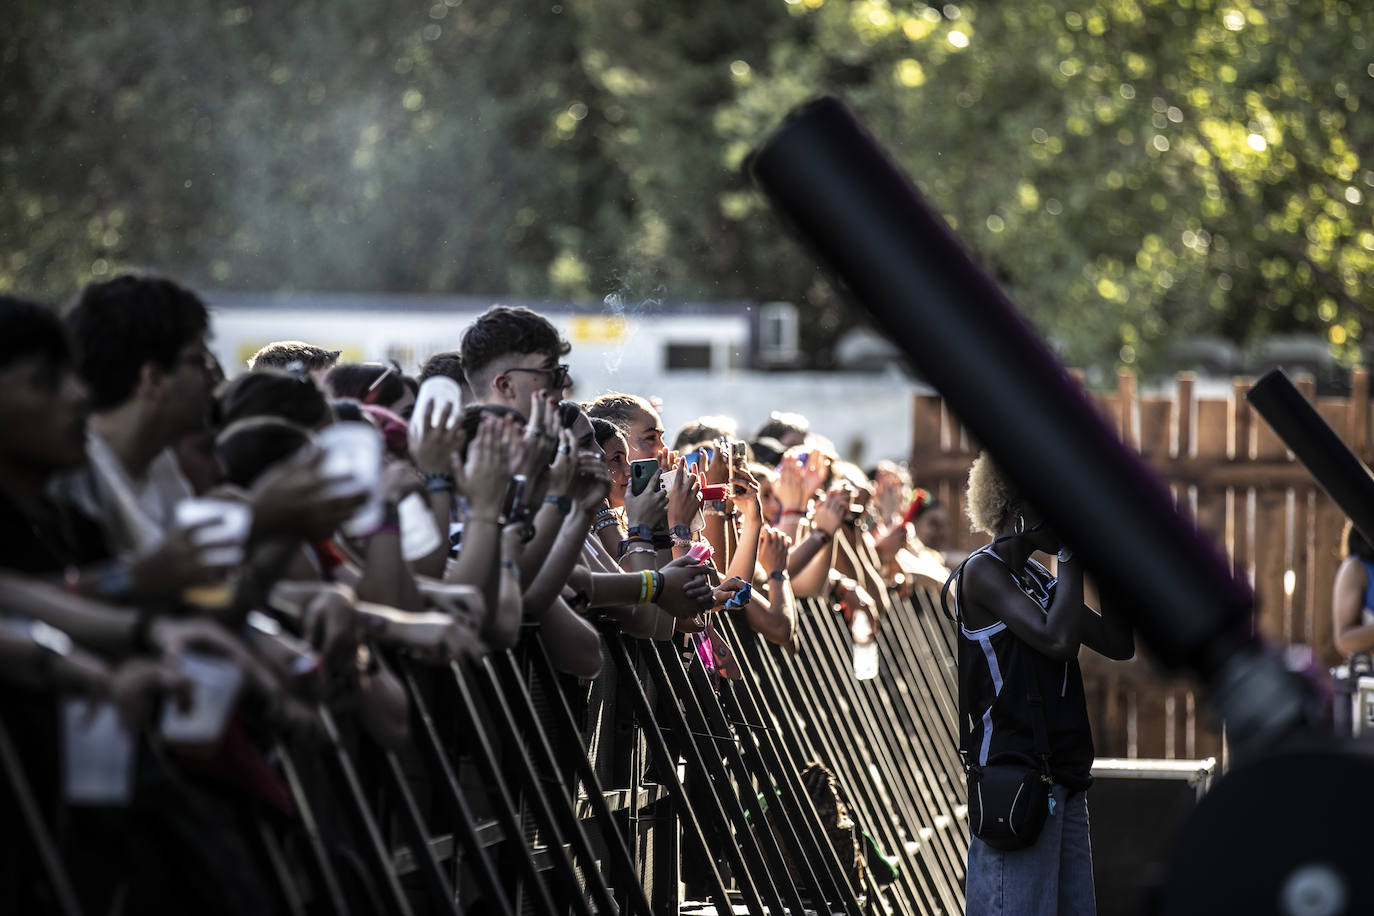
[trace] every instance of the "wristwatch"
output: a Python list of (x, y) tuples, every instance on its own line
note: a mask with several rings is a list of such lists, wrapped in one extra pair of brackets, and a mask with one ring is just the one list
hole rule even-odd
[(770, 572), (768, 576), (769, 580), (781, 582), (785, 581), (789, 579), (789, 572), (785, 569), (778, 569)]
[(647, 524), (642, 524), (629, 527), (627, 534), (627, 538), (638, 538), (643, 540), (652, 542), (654, 538), (654, 530), (652, 526)]
[(572, 498), (565, 494), (562, 495), (546, 495), (543, 502), (555, 505), (561, 515), (565, 516), (570, 513), (572, 505)]
[(670, 536), (675, 540), (686, 541), (690, 541), (692, 536), (691, 528), (686, 523), (680, 523), (672, 526), (669, 532)]

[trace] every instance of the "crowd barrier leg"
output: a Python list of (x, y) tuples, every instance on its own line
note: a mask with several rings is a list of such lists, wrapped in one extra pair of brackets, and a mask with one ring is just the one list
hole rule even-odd
[(435, 853), (431, 836), (426, 828), (424, 815), (416, 801), (396, 753), (374, 749), (380, 758), (378, 764), (384, 778), (385, 789), (394, 800), (398, 810), (401, 832), (419, 869), (427, 891), (427, 898), (431, 908), (437, 907), (451, 916), (461, 916), (453, 886), (445, 874)]
[(517, 764), (525, 775), (527, 786), (537, 808), (549, 820), (552, 837), (561, 846), (571, 844), (573, 857), (567, 859), (572, 870), (577, 859), (582, 862), (586, 896), (590, 898), (603, 916), (613, 916), (618, 910), (574, 806), (574, 793), (566, 784), (532, 703), (525, 683), (517, 671), (512, 670), (503, 688), (497, 676), (497, 668), (509, 668), (514, 664), (510, 652), (505, 651), (482, 660), (479, 681), (484, 688), (489, 706), (517, 726), (517, 734), (524, 739), (516, 741)]
[[(776, 912), (788, 909), (800, 915), (804, 910), (800, 895), (792, 883), (747, 772), (734, 766), (738, 756), (733, 734), (720, 715), (716, 724), (706, 710), (712, 705), (719, 711), (718, 702), (702, 670), (702, 680), (690, 679), (676, 645), (671, 642), (657, 643), (663, 670), (674, 695), (678, 697), (689, 727), (700, 740), (695, 742), (717, 796), (728, 819), (733, 823), (738, 843), (751, 870), (751, 877), (765, 903)], [(701, 670), (701, 660), (694, 650), (688, 665)]]
[[(618, 624), (607, 620), (602, 629), (611, 659), (632, 706), (660, 783), (665, 786), (678, 812), (684, 839), (689, 853), (699, 857), (710, 882), (709, 892), (719, 914), (733, 914), (733, 905), (700, 822), (690, 803), (683, 785), (677, 774), (677, 761), (671, 753), (655, 718), (647, 696), (638, 678), (635, 662), (628, 647), (628, 641), (620, 634)], [(762, 906), (758, 905), (749, 909), (754, 916), (762, 916)]]
[[(796, 669), (802, 665), (792, 665), (779, 648), (760, 640), (757, 657), (764, 674), (762, 683), (768, 685), (775, 703), (782, 716), (783, 727), (794, 745), (794, 754), (799, 761), (820, 761), (834, 769), (846, 784), (853, 784), (856, 780), (848, 761), (848, 755), (836, 741), (841, 737), (841, 729), (829, 728), (821, 720), (827, 708), (804, 678), (798, 677)], [(864, 884), (870, 907), (885, 897), (870, 873), (865, 873)], [(872, 776), (864, 775), (862, 780), (853, 787), (854, 791), (867, 792), (867, 782)], [(825, 660), (812, 649), (807, 662), (818, 666)], [(804, 606), (798, 608), (798, 622), (804, 621), (808, 608)], [(857, 809), (860, 818), (868, 817), (868, 807)], [(901, 912), (911, 912), (899, 901)], [(912, 890), (910, 895), (913, 901), (919, 896)], [(882, 825), (875, 825), (874, 830), (883, 831)]]
[(56, 903), (63, 916), (80, 916), (81, 909), (63, 861), (40, 810), (20, 761), (18, 753), (4, 724), (0, 721), (0, 756), (10, 789)]
[[(616, 821), (580, 738), (574, 717), (563, 692), (556, 672), (546, 651), (539, 631), (535, 629), (528, 632), (521, 646), (529, 675), (539, 678), (554, 705), (555, 728), (566, 755), (574, 764), (576, 778), (580, 779), (594, 817), (600, 828), (608, 859), (615, 869), (615, 881), (624, 891), (623, 897), (628, 904), (628, 909), (644, 916), (652, 916), (652, 909), (636, 870), (630, 848)], [(631, 793), (631, 808), (637, 803), (638, 792)]]
[(283, 745), (278, 745), (277, 754), (294, 808), (309, 849), (305, 864), (311, 875), (315, 896), (327, 902), (331, 912), (344, 916), (351, 913), (332, 859), (321, 833), (312, 805), (305, 791), (300, 774), (291, 751)]
[[(496, 916), (514, 916), (509, 897), (478, 830), (477, 821), (459, 785), (456, 774), (443, 748), (430, 711), (408, 662), (401, 660), (396, 667), (403, 677), (412, 713), (413, 732), (422, 756), (437, 790), (435, 796), (442, 808), (445, 822), (451, 824), (456, 846), (462, 849), (462, 855), (472, 863), (471, 871), (486, 900), (487, 908)], [(526, 856), (530, 874), (535, 874), (534, 863)], [(524, 843), (516, 843), (520, 849), (525, 850)]]
[[(518, 892), (528, 888), (534, 909), (545, 916), (559, 916), (564, 910), (555, 904), (545, 881), (536, 866), (531, 849), (527, 846), (518, 808), (506, 780), (503, 768), (484, 726), (468, 678), (468, 673), (455, 661), (450, 667), (453, 676), (450, 680), (456, 691), (458, 726), (472, 742), (475, 761), (492, 800), (492, 806), (505, 838), (504, 846), (513, 860), (524, 872), (527, 880), (517, 891), (517, 902), (522, 895)], [(581, 916), (591, 916), (565, 849), (554, 842), (548, 846), (549, 856), (565, 893), (570, 895)], [(508, 734), (514, 735), (513, 723), (506, 722)]]
[(756, 694), (762, 687), (757, 660), (759, 638), (746, 628), (736, 627), (732, 618), (723, 616), (720, 624), (736, 653), (743, 675), (742, 681), (722, 683), (719, 694), (723, 710), (736, 727), (745, 758), (761, 777), (770, 776), (783, 818), (784, 839), (793, 851), (795, 860), (808, 877), (817, 899), (840, 907), (847, 916), (859, 916), (861, 909), (854, 889), (843, 872), (821, 827), (818, 814), (799, 782), (800, 765), (779, 737), (780, 715), (767, 715)]
[(327, 741), (326, 756), (331, 771), (363, 844), (363, 851), (372, 872), (372, 876), (383, 895), (383, 903), (394, 916), (413, 916), (413, 911), (393, 865), (390, 850), (368, 805), (365, 791), (354, 764), (343, 745), (340, 734), (332, 714), (325, 705), (318, 707), (318, 715), (324, 726)]
[[(700, 798), (708, 824), (718, 838), (717, 854), (725, 858), (743, 901), (752, 913), (762, 916), (767, 906), (775, 913), (782, 913), (783, 907), (737, 798), (733, 796), (714, 744), (718, 737), (708, 732), (703, 722), (689, 720), (688, 715), (693, 706), (690, 690), (677, 690), (663, 662), (662, 653), (666, 648), (671, 663), (681, 672), (681, 661), (676, 657), (677, 649), (673, 642), (650, 642), (645, 645), (645, 667), (649, 681), (666, 701), (660, 704), (668, 729), (677, 740), (677, 749), (685, 762), (687, 776), (698, 778)], [(702, 751), (702, 742), (711, 744), (709, 753)]]
[(961, 901), (956, 900), (941, 877), (948, 867), (939, 846), (920, 843), (914, 854), (907, 850), (906, 843), (919, 841), (921, 823), (911, 810), (903, 779), (889, 765), (893, 753), (887, 743), (891, 736), (876, 724), (868, 699), (860, 695), (852, 671), (852, 645), (842, 618), (827, 609), (805, 616), (806, 642), (827, 658), (826, 664), (813, 666), (791, 666), (816, 700), (818, 709), (838, 711), (829, 722), (841, 737), (839, 765), (847, 768), (846, 788), (864, 815), (868, 827), (890, 852), (915, 866), (904, 870), (898, 880), (907, 886), (913, 901), (920, 901), (926, 908), (955, 912), (962, 909)]
[[(729, 738), (718, 742), (718, 750), (723, 752), (726, 766), (733, 776), (744, 811), (752, 826), (751, 834), (770, 864), (775, 886), (787, 900), (789, 907), (800, 916), (806, 909), (799, 889), (794, 882), (776, 836), (769, 824), (768, 814), (753, 787), (757, 785), (767, 803), (773, 808), (778, 796), (767, 773), (752, 774), (741, 753), (740, 744), (753, 740), (749, 734), (732, 728), (715, 691), (717, 681), (723, 687), (725, 680), (707, 672), (698, 656), (694, 654), (683, 675), (694, 694), (704, 718), (704, 730)], [(807, 885), (818, 901), (823, 900), (813, 876), (809, 876), (812, 883)], [(777, 816), (785, 818), (783, 812), (779, 811)]]

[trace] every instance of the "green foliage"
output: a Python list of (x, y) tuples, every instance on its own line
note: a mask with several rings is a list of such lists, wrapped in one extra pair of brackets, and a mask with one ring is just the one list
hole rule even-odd
[(1317, 330), (1348, 360), (1364, 338), (1374, 257), (1373, 172), (1364, 162), (1374, 129), (1360, 114), (1374, 90), (1360, 7), (1332, 0), (1024, 0), (937, 6), (891, 0), (703, 0), (690, 4), (611, 0), (545, 5), (449, 0), (314, 0), (229, 7), (166, 1), (51, 4), (13, 0), (0, 41), (0, 286), (54, 298), (127, 264), (149, 264), (212, 287), (446, 291), (525, 296), (789, 299), (805, 305), (807, 342), (818, 356), (853, 317), (740, 173), (744, 155), (790, 106), (826, 91), (844, 96), (1021, 306), (1076, 365), (1154, 367), (1166, 342), (1206, 332), (1243, 340), (1274, 331)]

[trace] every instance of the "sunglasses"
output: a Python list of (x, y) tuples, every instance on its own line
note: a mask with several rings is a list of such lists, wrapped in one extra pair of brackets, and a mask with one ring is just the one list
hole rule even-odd
[(550, 375), (549, 388), (561, 391), (569, 386), (570, 381), (569, 366), (565, 364), (560, 364), (553, 368), (526, 368), (516, 367), (506, 370), (504, 374), (511, 372), (527, 372)]

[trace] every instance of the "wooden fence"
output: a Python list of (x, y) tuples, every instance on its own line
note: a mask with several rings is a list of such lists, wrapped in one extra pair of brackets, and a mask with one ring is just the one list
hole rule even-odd
[[(1244, 399), (1252, 381), (1236, 378), (1228, 397), (1198, 397), (1192, 375), (1179, 375), (1175, 397), (1140, 397), (1132, 373), (1122, 372), (1115, 392), (1090, 394), (1126, 442), (1141, 453), (1170, 485), (1175, 497), (1226, 550), (1236, 571), (1253, 584), (1256, 600), (1254, 624), (1265, 637), (1324, 668), (1340, 660), (1331, 642), (1330, 590), (1340, 561), (1344, 517)], [(1221, 738), (1191, 681), (1165, 676), (1143, 650), (1129, 663), (1111, 663), (1088, 651), (1081, 655), (1099, 756), (1177, 758), (1221, 757)], [(978, 448), (938, 396), (919, 395), (914, 399), (912, 477), (948, 507), (956, 547), (967, 550), (987, 541), (969, 532), (964, 513), (966, 475)], [(1299, 376), (1295, 383), (1351, 448), (1367, 463), (1371, 460), (1369, 377), (1363, 368), (1351, 372), (1351, 395), (1346, 398), (1316, 398), (1312, 378)]]

